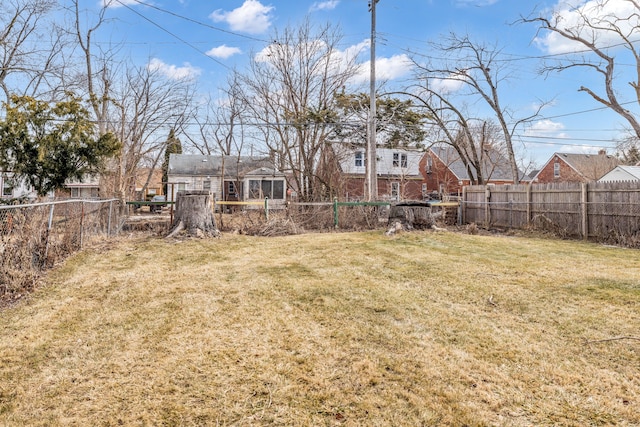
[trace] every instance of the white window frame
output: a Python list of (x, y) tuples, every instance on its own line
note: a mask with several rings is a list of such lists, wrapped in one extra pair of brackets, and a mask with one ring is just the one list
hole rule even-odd
[(554, 165), (554, 178), (556, 178), (560, 177), (560, 162), (555, 162)]
[(401, 190), (400, 186), (400, 182), (395, 181), (397, 182), (391, 182), (391, 198), (397, 201), (401, 200), (400, 199), (400, 190)]
[(362, 167), (364, 166), (365, 160), (364, 152), (360, 151), (356, 151), (358, 152), (355, 152), (355, 161), (354, 165), (357, 167)]

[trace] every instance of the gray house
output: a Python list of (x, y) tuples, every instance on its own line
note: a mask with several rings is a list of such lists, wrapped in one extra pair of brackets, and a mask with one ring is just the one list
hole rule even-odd
[(217, 201), (254, 201), (263, 200), (267, 197), (276, 205), (286, 200), (286, 181), (285, 174), (276, 170), (270, 158), (245, 156), (221, 156), (178, 154), (170, 154), (167, 182), (167, 197), (169, 201), (175, 201), (178, 191), (209, 191)]

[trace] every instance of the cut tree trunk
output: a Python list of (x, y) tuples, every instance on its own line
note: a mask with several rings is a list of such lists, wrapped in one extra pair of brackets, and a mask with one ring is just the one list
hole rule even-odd
[(174, 237), (179, 234), (183, 234), (190, 237), (218, 237), (220, 233), (217, 228), (213, 212), (212, 197), (209, 192), (197, 191), (190, 191), (188, 192), (178, 192), (176, 201), (174, 219), (171, 230), (167, 237)]
[(427, 202), (402, 202), (391, 206), (390, 209), (388, 224), (393, 230), (398, 230), (427, 229), (432, 228), (435, 224), (435, 220), (432, 211), (431, 205)]

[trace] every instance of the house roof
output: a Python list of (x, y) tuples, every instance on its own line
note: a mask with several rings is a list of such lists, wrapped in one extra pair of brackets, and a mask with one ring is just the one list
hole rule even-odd
[(546, 168), (556, 157), (563, 161), (585, 178), (589, 180), (597, 180), (605, 174), (615, 168), (619, 163), (618, 159), (611, 155), (607, 155), (603, 150), (599, 154), (592, 154), (564, 153), (558, 152), (554, 153), (541, 170)]
[[(507, 158), (495, 150), (488, 150), (486, 160), (483, 165), (483, 174), (486, 181), (513, 181), (513, 175)], [(470, 177), (465, 166), (456, 150), (452, 146), (434, 146), (430, 149), (431, 153), (440, 159), (459, 180), (472, 179), (476, 179), (476, 171), (472, 168), (471, 172), (474, 176)], [(522, 171), (519, 171), (521, 180), (527, 179)]]
[(612, 170), (607, 173), (598, 180), (600, 181), (631, 181), (640, 180), (640, 166), (630, 166), (618, 165)]
[(282, 175), (275, 171), (273, 163), (269, 158), (263, 157), (241, 156), (218, 156), (186, 154), (170, 154), (168, 173), (170, 175), (211, 176), (221, 176), (224, 167), (224, 176), (231, 178), (255, 173), (259, 175), (266, 175), (261, 171), (266, 170), (271, 171), (270, 175), (275, 174)]

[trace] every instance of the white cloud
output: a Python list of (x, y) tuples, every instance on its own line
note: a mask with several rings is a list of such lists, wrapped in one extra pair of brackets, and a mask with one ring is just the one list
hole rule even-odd
[(547, 119), (543, 119), (533, 123), (527, 130), (525, 133), (526, 136), (544, 136), (565, 137), (567, 136), (563, 131), (565, 127), (564, 124)]
[[(405, 54), (401, 54), (386, 58), (377, 58), (375, 63), (376, 67), (376, 80), (393, 80), (407, 75), (411, 70), (413, 63), (409, 57)], [(366, 61), (360, 65), (360, 71), (357, 76), (353, 79), (353, 83), (362, 83), (370, 81), (370, 67), (371, 61)]]
[(226, 59), (236, 54), (242, 53), (240, 49), (236, 47), (229, 47), (225, 45), (220, 45), (222, 46), (215, 47), (206, 52), (207, 55), (212, 57)]
[(443, 94), (448, 94), (456, 92), (460, 90), (465, 86), (465, 82), (466, 78), (459, 74), (452, 74), (448, 77), (442, 78), (433, 78), (429, 80), (429, 89), (437, 93)]
[(332, 10), (336, 8), (339, 3), (339, 0), (328, 0), (326, 1), (314, 2), (312, 6), (310, 7), (309, 11), (312, 12), (326, 10)]
[(189, 79), (195, 78), (201, 74), (201, 70), (186, 63), (181, 67), (164, 63), (163, 61), (157, 58), (153, 58), (146, 67), (152, 71), (156, 71), (169, 78), (174, 80)]
[[(630, 35), (632, 39), (640, 35), (640, 16), (638, 16), (636, 7), (629, 0), (610, 0), (606, 2), (599, 0), (574, 0), (570, 1), (560, 0), (553, 10), (551, 19), (558, 21), (558, 27), (563, 29), (567, 28), (577, 32), (581, 36), (591, 41), (595, 41), (597, 46), (602, 47), (610, 46), (620, 42), (620, 36), (616, 37), (612, 31), (602, 30), (597, 31), (583, 24), (585, 17), (594, 25), (612, 28), (608, 22), (616, 18), (612, 17), (626, 18), (615, 21), (622, 33)], [(550, 54), (559, 54), (586, 50), (582, 44), (570, 41), (554, 32), (547, 32), (543, 37), (537, 37), (534, 41), (542, 50)]]
[(258, 34), (266, 32), (270, 28), (272, 16), (269, 13), (275, 8), (272, 6), (264, 6), (257, 0), (246, 0), (241, 6), (231, 11), (224, 11), (220, 9), (213, 12), (209, 17), (215, 22), (226, 22), (233, 31), (240, 31), (252, 34)]
[(135, 0), (101, 0), (99, 3), (101, 7), (114, 8), (122, 7), (123, 6), (133, 5), (140, 4)]

